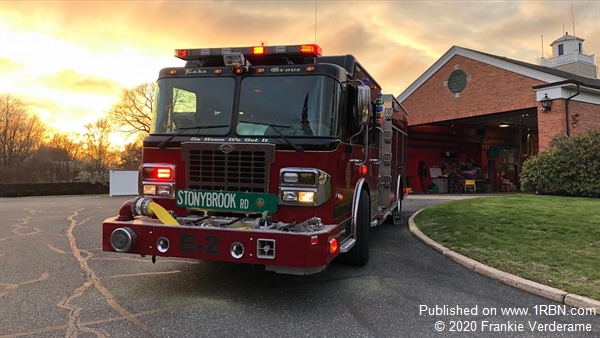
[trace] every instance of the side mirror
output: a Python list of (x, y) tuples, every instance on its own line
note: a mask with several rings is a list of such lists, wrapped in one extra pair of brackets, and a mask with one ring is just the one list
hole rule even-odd
[(358, 92), (358, 96), (357, 107), (359, 122), (368, 124), (370, 118), (370, 114), (369, 110), (371, 105), (371, 99), (370, 95), (371, 91), (370, 87), (363, 85), (359, 85), (357, 88)]

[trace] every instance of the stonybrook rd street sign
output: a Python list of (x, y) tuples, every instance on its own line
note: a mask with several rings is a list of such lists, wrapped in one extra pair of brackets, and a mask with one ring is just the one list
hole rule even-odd
[(278, 197), (274, 194), (256, 193), (234, 192), (195, 190), (176, 190), (176, 206), (186, 208), (195, 208), (207, 210), (217, 210), (238, 211), (250, 213), (262, 212), (268, 210), (273, 213), (277, 211), (278, 203)]

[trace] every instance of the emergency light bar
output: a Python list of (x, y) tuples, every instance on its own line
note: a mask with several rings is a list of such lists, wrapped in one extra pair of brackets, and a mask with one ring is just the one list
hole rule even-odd
[(298, 56), (317, 57), (322, 55), (322, 48), (315, 44), (306, 44), (302, 45), (278, 46), (263, 46), (245, 47), (223, 48), (184, 49), (175, 49), (175, 57), (187, 61), (201, 60), (202, 58), (220, 56), (234, 53), (236, 54), (241, 53), (245, 55), (256, 55), (288, 57)]

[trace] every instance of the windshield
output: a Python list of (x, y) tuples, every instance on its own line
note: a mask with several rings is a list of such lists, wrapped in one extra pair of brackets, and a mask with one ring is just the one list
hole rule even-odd
[[(312, 75), (314, 76), (289, 76), (249, 77), (242, 80), (239, 107), (236, 131), (238, 135), (245, 136), (259, 135), (266, 136), (278, 136), (277, 131), (286, 136), (338, 136), (338, 115), (341, 93), (341, 85), (335, 80), (326, 76)], [(274, 125), (275, 131), (269, 124)]]
[(210, 135), (226, 135), (229, 131), (233, 103), (235, 80), (229, 77), (218, 78), (214, 77), (207, 77), (203, 78), (173, 78), (159, 79), (153, 113), (153, 122), (151, 133), (168, 134), (179, 132), (186, 128), (201, 126), (221, 126), (216, 128), (192, 129), (183, 133)]

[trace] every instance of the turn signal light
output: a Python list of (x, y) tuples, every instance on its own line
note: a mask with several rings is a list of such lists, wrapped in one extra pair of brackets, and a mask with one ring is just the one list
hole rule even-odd
[(311, 237), (311, 245), (317, 245), (318, 243), (318, 236), (314, 235), (312, 236)]

